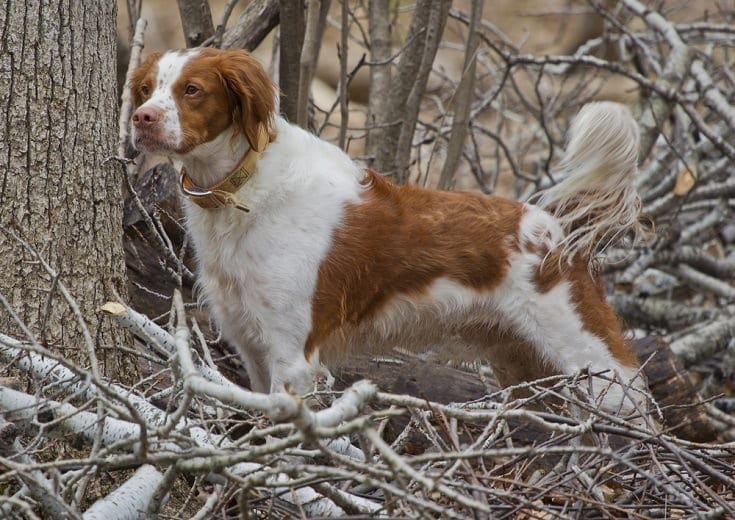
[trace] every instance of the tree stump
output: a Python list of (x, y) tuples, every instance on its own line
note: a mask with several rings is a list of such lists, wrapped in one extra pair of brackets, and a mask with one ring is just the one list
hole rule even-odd
[(697, 393), (685, 368), (667, 344), (661, 337), (653, 335), (634, 342), (633, 348), (639, 360), (644, 366), (643, 371), (647, 378), (650, 391), (664, 415), (664, 425), (667, 432), (684, 439), (696, 442), (708, 442), (716, 440), (717, 434), (704, 411), (702, 402)]

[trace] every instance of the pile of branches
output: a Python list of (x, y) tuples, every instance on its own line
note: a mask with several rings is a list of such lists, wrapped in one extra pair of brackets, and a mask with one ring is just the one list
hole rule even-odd
[[(638, 17), (645, 23), (645, 31), (629, 32), (612, 13), (599, 10), (620, 32), (619, 39), (630, 51), (631, 59), (637, 63), (638, 73), (627, 73), (641, 88), (642, 169), (639, 184), (644, 218), (650, 219), (656, 237), (630, 248), (613, 250), (607, 260), (608, 279), (618, 289), (612, 300), (618, 313), (628, 324), (639, 328), (639, 334), (662, 333), (684, 366), (700, 376), (700, 393), (705, 397), (727, 395), (716, 403), (726, 412), (735, 411), (735, 340), (735, 227), (732, 220), (735, 203), (735, 179), (731, 174), (735, 158), (735, 148), (731, 145), (735, 131), (735, 109), (732, 105), (734, 81), (730, 68), (729, 48), (735, 40), (731, 24), (734, 12), (714, 12), (713, 20), (687, 24), (675, 24), (633, 0), (621, 2), (628, 15)], [(655, 81), (644, 80), (642, 73), (656, 77)]]
[[(0, 335), (0, 359), (33, 379), (32, 393), (0, 386), (0, 408), (5, 411), (0, 427), (0, 504), (4, 517), (86, 518), (136, 518), (139, 511), (151, 517), (216, 518), (371, 515), (455, 518), (479, 517), (552, 518), (560, 516), (663, 517), (704, 513), (713, 518), (735, 514), (735, 447), (731, 444), (694, 444), (660, 432), (656, 406), (628, 418), (599, 410), (590, 391), (592, 377), (617, 386), (611, 374), (560, 376), (523, 385), (524, 398), (512, 399), (508, 389), (469, 403), (442, 404), (415, 397), (382, 392), (364, 379), (337, 393), (324, 382), (307, 398), (285, 393), (267, 395), (250, 392), (222, 376), (194, 320), (188, 320), (179, 292), (175, 293), (170, 332), (121, 303), (106, 303), (101, 312), (132, 332), (145, 343), (138, 356), (155, 370), (130, 389), (102, 379), (94, 368), (84, 370), (37, 343)], [(86, 498), (93, 481), (104, 473), (120, 474), (112, 491), (90, 505)], [(56, 437), (74, 447), (46, 461), (49, 440)], [(533, 441), (522, 433), (534, 429)], [(629, 395), (638, 390), (623, 387)]]

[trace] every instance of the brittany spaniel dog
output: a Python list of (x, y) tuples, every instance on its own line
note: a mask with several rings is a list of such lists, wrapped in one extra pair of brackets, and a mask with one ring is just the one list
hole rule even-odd
[[(612, 102), (586, 105), (572, 124), (567, 151), (559, 169), (565, 180), (549, 190), (533, 205), (478, 193), (428, 190), (415, 186), (399, 186), (352, 161), (343, 151), (281, 118), (277, 112), (277, 89), (261, 65), (248, 53), (238, 50), (190, 49), (151, 56), (134, 74), (131, 85), (135, 107), (132, 138), (138, 150), (165, 154), (182, 163), (181, 178), (187, 224), (196, 253), (201, 290), (225, 339), (237, 348), (244, 361), (254, 390), (308, 392), (321, 368), (354, 351), (381, 352), (394, 347), (416, 351), (433, 348), (445, 359), (460, 361), (488, 360), (499, 382), (506, 386), (555, 374), (570, 374), (587, 367), (594, 371), (610, 370), (620, 380), (642, 387), (636, 358), (626, 343), (621, 326), (606, 300), (593, 263), (600, 248), (636, 225), (640, 204), (634, 188), (638, 143), (638, 128), (627, 108)], [(603, 407), (618, 407), (624, 391), (599, 387)]]

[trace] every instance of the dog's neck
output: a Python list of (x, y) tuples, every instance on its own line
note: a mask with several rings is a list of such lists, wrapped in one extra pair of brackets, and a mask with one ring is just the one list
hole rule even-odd
[(187, 174), (196, 185), (205, 189), (219, 183), (237, 167), (250, 149), (250, 145), (242, 132), (235, 133), (231, 126), (214, 139), (206, 143), (199, 145), (185, 155), (180, 157)]

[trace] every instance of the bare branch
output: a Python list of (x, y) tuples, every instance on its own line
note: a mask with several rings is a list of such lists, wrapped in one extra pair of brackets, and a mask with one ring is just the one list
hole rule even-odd
[(184, 36), (187, 47), (195, 47), (200, 45), (214, 34), (214, 28), (211, 11), (209, 4), (209, 0), (177, 0), (182, 23)]
[(83, 516), (83, 520), (108, 520), (112, 518), (136, 518), (141, 510), (145, 510), (162, 477), (161, 473), (154, 467), (149, 465), (142, 465), (133, 476), (107, 496), (100, 499), (87, 509)]
[(732, 317), (714, 322), (699, 328), (695, 331), (671, 343), (671, 349), (683, 361), (686, 366), (690, 365), (709, 356), (714, 352), (726, 346), (728, 340), (735, 335), (735, 321)]
[[(691, 66), (694, 55), (693, 49), (685, 44), (679, 36), (674, 26), (659, 14), (650, 10), (644, 5), (636, 0), (623, 0), (623, 4), (634, 13), (642, 18), (646, 24), (662, 35), (671, 48), (666, 64), (662, 72), (660, 81), (669, 88), (678, 89)], [(645, 106), (639, 122), (641, 127), (641, 159), (647, 157), (662, 128), (662, 124), (667, 118), (673, 106), (666, 100), (659, 97), (655, 97)]]
[(129, 136), (130, 121), (132, 113), (132, 98), (130, 88), (130, 79), (135, 68), (139, 66), (141, 53), (144, 43), (144, 35), (147, 24), (147, 20), (140, 18), (135, 25), (135, 31), (130, 52), (130, 57), (121, 99), (121, 105), (119, 119), (119, 136), (117, 152), (118, 157), (126, 157), (126, 148)]
[(305, 27), (303, 45), (301, 51), (299, 65), (299, 84), (297, 102), (297, 110), (295, 123), (304, 128), (308, 128), (308, 122), (307, 118), (309, 98), (314, 69), (314, 64), (317, 58), (321, 39), (321, 35), (319, 32), (319, 22), (322, 5), (327, 0), (307, 0)]
[[(388, 122), (389, 114), (389, 94), (391, 86), (391, 74), (390, 61), (391, 57), (390, 6), (389, 0), (374, 0), (368, 3), (369, 30), (370, 36), (370, 85), (367, 120), (369, 129), (367, 136), (366, 150), (369, 157), (375, 158), (385, 139), (386, 131), (384, 125)], [(374, 167), (380, 169), (381, 165), (374, 163)]]
[(339, 50), (340, 68), (340, 72), (338, 88), (338, 96), (340, 103), (340, 127), (338, 141), (338, 145), (341, 149), (345, 149), (346, 134), (349, 121), (348, 96), (348, 82), (347, 69), (348, 47), (349, 21), (349, 13), (347, 0), (342, 0), (341, 5), (341, 36)]
[(279, 65), (280, 107), (281, 113), (290, 121), (294, 122), (298, 121), (298, 104), (300, 84), (300, 72), (301, 54), (304, 41), (304, 9), (302, 0), (280, 0), (280, 50)]
[(222, 48), (241, 48), (251, 51), (255, 49), (279, 22), (279, 15), (280, 11), (279, 0), (253, 0), (248, 5), (231, 28), (226, 30), (222, 37)]
[(462, 78), (455, 94), (455, 109), (453, 118), (451, 134), (443, 167), (438, 184), (438, 189), (449, 189), (453, 186), (454, 175), (464, 148), (465, 138), (469, 129), (469, 118), (475, 83), (477, 55), (480, 39), (478, 33), (484, 2), (480, 0), (473, 0)]

